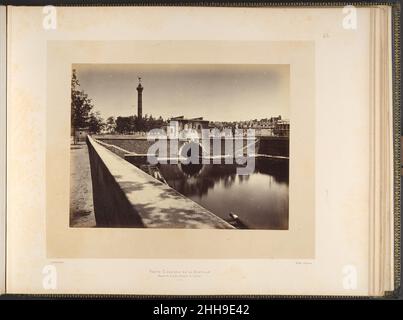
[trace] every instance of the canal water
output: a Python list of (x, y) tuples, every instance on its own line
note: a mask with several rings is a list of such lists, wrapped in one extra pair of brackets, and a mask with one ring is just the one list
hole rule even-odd
[(236, 214), (248, 229), (287, 230), (289, 225), (289, 161), (285, 159), (274, 159), (257, 157), (255, 163), (255, 171), (248, 175), (237, 175), (237, 164), (191, 164), (187, 165), (181, 164), (159, 164), (159, 171), (169, 185), (180, 193), (198, 203), (226, 221), (230, 221), (230, 213)]

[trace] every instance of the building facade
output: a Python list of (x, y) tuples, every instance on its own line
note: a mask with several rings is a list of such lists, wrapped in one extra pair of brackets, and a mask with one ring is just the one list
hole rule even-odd
[(168, 137), (192, 138), (201, 137), (201, 133), (203, 129), (209, 129), (209, 120), (203, 120), (203, 117), (193, 118), (188, 119), (183, 116), (177, 116), (179, 117), (174, 117), (168, 120), (167, 133)]

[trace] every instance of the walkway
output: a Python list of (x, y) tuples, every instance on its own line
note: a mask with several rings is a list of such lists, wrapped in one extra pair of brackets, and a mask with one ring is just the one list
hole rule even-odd
[(70, 171), (71, 169), (70, 178), (71, 176), (70, 185), (70, 227), (96, 227), (93, 203), (93, 198), (91, 176), (88, 149), (85, 142), (79, 142), (78, 144), (70, 146), (70, 152), (71, 156), (70, 161)]

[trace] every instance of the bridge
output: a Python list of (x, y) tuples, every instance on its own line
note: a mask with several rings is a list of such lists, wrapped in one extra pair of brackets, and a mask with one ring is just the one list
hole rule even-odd
[(138, 165), (147, 163), (150, 157), (155, 157), (158, 162), (173, 160), (177, 162), (185, 160), (190, 156), (189, 151), (193, 152), (197, 149), (197, 156), (201, 159), (209, 159), (215, 163), (225, 162), (225, 159), (233, 159), (235, 155), (250, 156), (259, 156), (272, 158), (285, 159), (289, 158), (289, 137), (259, 137), (248, 140), (244, 138), (220, 138), (207, 140), (200, 143), (191, 142), (191, 140), (155, 139), (155, 141), (148, 140), (144, 137), (135, 137), (128, 135), (104, 135), (102, 136), (93, 136), (97, 141), (133, 164)]
[[(87, 136), (87, 142), (90, 162), (95, 216), (97, 227), (135, 227), (158, 228), (216, 228), (223, 229), (248, 228), (236, 214), (229, 215), (228, 221), (224, 220), (195, 202), (179, 193), (167, 184), (157, 168), (148, 164), (149, 153), (150, 147), (156, 142), (141, 138), (130, 136)], [(283, 159), (288, 159), (289, 145), (288, 138), (280, 137), (259, 138), (245, 141), (237, 151), (245, 155), (248, 148), (253, 150), (254, 154), (265, 157)], [(228, 139), (219, 139), (209, 145), (195, 144), (202, 158), (214, 161), (224, 161), (235, 154), (229, 154), (225, 147)], [(191, 143), (187, 141), (180, 141), (174, 146), (178, 148), (176, 160), (181, 160), (189, 155), (186, 148)], [(171, 153), (169, 149), (172, 145), (168, 138), (165, 142), (169, 150), (163, 154), (154, 153), (158, 160), (173, 160), (166, 155)], [(220, 145), (221, 155), (211, 155), (214, 143)], [(209, 147), (211, 152), (205, 152)], [(235, 141), (231, 141), (233, 145), (236, 145)]]
[(233, 226), (193, 201), (185, 197), (164, 183), (154, 178), (140, 169), (126, 161), (122, 157), (126, 151), (122, 148), (99, 142), (88, 135), (87, 140), (90, 162), (95, 216), (97, 227), (135, 227), (158, 228), (200, 228), (233, 229)]

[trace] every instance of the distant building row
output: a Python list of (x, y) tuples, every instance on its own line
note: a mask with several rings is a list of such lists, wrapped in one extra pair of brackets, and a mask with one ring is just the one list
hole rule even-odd
[(211, 122), (202, 118), (204, 117), (190, 118), (185, 118), (183, 115), (178, 117), (174, 117), (168, 120), (168, 124), (165, 131), (167, 132), (168, 136), (174, 136), (183, 131), (192, 131), (196, 133), (200, 136), (202, 129), (217, 129), (221, 131), (226, 130), (233, 133), (237, 129), (254, 129), (257, 136), (282, 136), (289, 137), (290, 125), (289, 121), (281, 118), (281, 116), (275, 117), (268, 119), (234, 122)]

